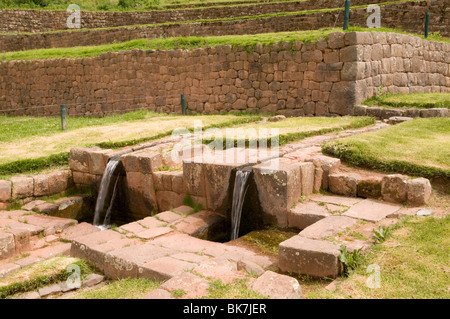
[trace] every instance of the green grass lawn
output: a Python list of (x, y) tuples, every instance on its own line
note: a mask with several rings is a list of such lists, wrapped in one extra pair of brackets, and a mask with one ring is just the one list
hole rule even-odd
[(392, 107), (399, 108), (450, 108), (450, 93), (416, 93), (414, 94), (387, 94), (376, 97), (372, 97), (362, 103), (363, 104), (369, 106), (379, 106), (388, 108)]
[(418, 118), (374, 132), (366, 133), (331, 141), (322, 146), (324, 152), (338, 157), (355, 166), (359, 166), (382, 170), (381, 171), (402, 173), (415, 176), (421, 176), (430, 178), (441, 177), (450, 180), (450, 118)]
[[(343, 117), (294, 117), (285, 119), (277, 122), (253, 123), (240, 125), (235, 132), (235, 142), (236, 146), (241, 141), (248, 145), (252, 142), (264, 142), (269, 146), (273, 138), (278, 138), (279, 146), (308, 137), (340, 131), (345, 129), (358, 128), (370, 125), (375, 123), (374, 119), (370, 117), (353, 117), (345, 116)], [(230, 138), (225, 139), (226, 133), (226, 129), (222, 129), (218, 135), (219, 132), (204, 135), (203, 139), (203, 143), (207, 144), (214, 143), (215, 139), (222, 137), (224, 144), (229, 142)]]
[[(231, 3), (235, 2), (240, 3), (242, 2), (249, 3), (261, 2), (257, 0), (172, 0), (92, 0), (3, 0), (0, 4), (0, 9), (5, 8), (19, 8), (28, 9), (51, 10), (64, 10), (71, 4), (76, 4), (80, 6), (82, 10), (89, 11), (135, 11), (153, 9), (168, 9), (174, 5), (180, 6), (187, 5), (192, 6), (219, 5), (222, 3)], [(294, 1), (296, 0), (278, 0), (275, 2), (281, 2)]]
[[(401, 220), (387, 240), (380, 244), (376, 244), (364, 257), (363, 262), (340, 284), (335, 292), (331, 293), (322, 292), (309, 297), (318, 298), (333, 298), (340, 297), (358, 299), (450, 299), (450, 215), (443, 217), (414, 217)], [(379, 270), (380, 287), (372, 286), (366, 284), (369, 277), (374, 272), (368, 272), (368, 265), (377, 265)]]
[(102, 118), (74, 117), (67, 120), (68, 130), (60, 131), (60, 118), (30, 117), (0, 117), (0, 174), (0, 178), (8, 178), (11, 174), (22, 173), (35, 173), (52, 166), (68, 165), (68, 153), (71, 147), (84, 147), (98, 145), (104, 148), (116, 148), (137, 144), (170, 135), (176, 129), (184, 128), (191, 131), (200, 124), (202, 128), (230, 126), (260, 120), (262, 116), (254, 115), (190, 115), (182, 116), (161, 114), (145, 111), (139, 111), (120, 115), (106, 116)]

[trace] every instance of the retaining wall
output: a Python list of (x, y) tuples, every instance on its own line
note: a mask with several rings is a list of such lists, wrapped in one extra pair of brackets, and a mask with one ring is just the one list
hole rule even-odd
[(450, 44), (426, 41), (413, 36), (379, 32), (336, 32), (316, 42), (286, 42), (265, 46), (258, 43), (250, 53), (241, 47), (221, 46), (191, 50), (148, 51), (138, 50), (103, 54), (97, 57), (72, 59), (54, 59), (38, 61), (13, 61), (0, 64), (0, 114), (54, 116), (59, 115), (61, 104), (66, 104), (70, 116), (92, 115), (97, 116), (143, 109), (169, 113), (181, 113), (180, 95), (184, 94), (190, 110), (201, 113), (216, 113), (235, 110), (277, 112), (289, 116), (322, 116), (332, 114), (353, 114), (353, 107), (375, 93), (379, 87), (388, 92), (450, 92)]
[[(251, 19), (212, 21), (126, 27), (121, 27), (110, 29), (90, 29), (74, 31), (65, 31), (49, 33), (11, 34), (0, 34), (0, 52), (15, 51), (45, 48), (82, 46), (107, 44), (115, 41), (122, 42), (134, 39), (150, 39), (164, 37), (193, 36), (208, 36), (235, 35), (321, 29), (319, 28), (342, 26), (344, 17), (342, 9), (337, 11), (319, 12), (255, 18)], [(449, 36), (450, 14), (448, 14), (448, 1), (442, 0), (436, 0), (439, 4), (428, 9), (427, 1), (423, 1), (389, 4), (381, 7), (381, 27), (394, 28), (416, 33), (423, 34), (426, 11), (430, 9), (430, 32), (439, 32), (445, 36)], [(350, 17), (350, 25), (366, 27), (366, 22), (368, 15), (365, 8), (351, 10)]]
[[(307, 10), (314, 10), (328, 8), (344, 7), (344, 0), (308, 0), (306, 1), (296, 1), (239, 5), (230, 3), (208, 8), (165, 10), (119, 12), (98, 12), (81, 11), (81, 28), (102, 28), (133, 25), (172, 22), (185, 21), (204, 19), (218, 19), (266, 14), (282, 12), (293, 12)], [(62, 30), (68, 30), (66, 22), (71, 13), (64, 11), (36, 10), (6, 10), (0, 10), (0, 32), (40, 32)], [(358, 5), (384, 2), (384, 0), (352, 0), (352, 5)]]

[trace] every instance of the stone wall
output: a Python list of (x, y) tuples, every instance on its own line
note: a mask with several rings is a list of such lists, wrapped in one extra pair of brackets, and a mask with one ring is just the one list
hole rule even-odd
[[(189, 9), (119, 12), (96, 12), (82, 11), (81, 16), (81, 28), (101, 28), (145, 24), (172, 22), (197, 20), (202, 19), (218, 19), (266, 14), (282, 12), (293, 12), (307, 10), (314, 10), (328, 8), (336, 8), (344, 6), (344, 0), (309, 0), (305, 1), (296, 1), (239, 5), (220, 6), (197, 9)], [(0, 32), (40, 32), (62, 30), (68, 29), (66, 22), (71, 13), (64, 11), (34, 10), (0, 10)], [(358, 5), (385, 2), (382, 0), (352, 0), (352, 5)]]
[(184, 94), (190, 110), (201, 113), (216, 113), (235, 110), (277, 112), (289, 116), (321, 116), (331, 114), (353, 114), (353, 107), (375, 93), (379, 87), (390, 92), (450, 92), (450, 44), (426, 41), (413, 36), (379, 32), (336, 32), (316, 42), (285, 42), (264, 46), (258, 43), (250, 53), (241, 47), (221, 46), (191, 50), (148, 51), (136, 50), (103, 54), (97, 57), (72, 59), (54, 59), (28, 62), (18, 61), (0, 63), (0, 114), (55, 116), (59, 115), (61, 104), (66, 104), (69, 116), (84, 115), (98, 116), (141, 109), (170, 113), (181, 113), (180, 95)]
[[(337, 11), (319, 12), (281, 16), (261, 17), (253, 19), (231, 20), (224, 20), (183, 23), (125, 27), (121, 27), (110, 29), (90, 29), (74, 31), (65, 31), (49, 33), (11, 34), (0, 34), (0, 52), (15, 51), (45, 48), (81, 46), (106, 44), (114, 42), (122, 42), (134, 39), (186, 36), (210, 36), (250, 34), (302, 30), (311, 30), (329, 27), (343, 26), (343, 14), (341, 9)], [(417, 2), (395, 3), (386, 5), (381, 7), (381, 27), (395, 28), (423, 35), (425, 16), (428, 9), (426, 0)], [(441, 6), (434, 6), (430, 8), (430, 32), (439, 32), (443, 35), (450, 36), (449, 30), (446, 26), (450, 25), (450, 16), (448, 12), (448, 6), (445, 1)], [(365, 8), (351, 10), (350, 17), (350, 25), (365, 27), (368, 14)], [(436, 0), (441, 2), (446, 0)]]
[(41, 174), (33, 176), (15, 176), (8, 180), (0, 180), (0, 209), (6, 209), (8, 205), (15, 201), (19, 201), (22, 203), (28, 202), (35, 198), (57, 194), (68, 190), (73, 184), (71, 170), (58, 170), (47, 174)]

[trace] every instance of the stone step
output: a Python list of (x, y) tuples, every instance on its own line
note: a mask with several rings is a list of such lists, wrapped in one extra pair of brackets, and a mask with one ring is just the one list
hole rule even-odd
[(296, 274), (300, 274), (309, 275), (315, 277), (323, 277), (336, 278), (341, 272), (342, 267), (339, 260), (340, 250), (339, 246), (330, 243), (326, 241), (307, 238), (299, 235), (297, 235), (279, 244), (279, 261), (278, 266), (282, 272), (292, 272)]
[(300, 229), (304, 229), (322, 219), (326, 217), (331, 215), (325, 207), (320, 205), (315, 202), (309, 201), (311, 202), (301, 203), (297, 204), (294, 208), (288, 211), (287, 220), (288, 218), (288, 227), (292, 227)]
[(356, 219), (344, 216), (328, 216), (307, 227), (300, 232), (299, 235), (307, 238), (314, 239), (322, 239), (331, 236), (333, 236), (351, 227), (357, 223)]

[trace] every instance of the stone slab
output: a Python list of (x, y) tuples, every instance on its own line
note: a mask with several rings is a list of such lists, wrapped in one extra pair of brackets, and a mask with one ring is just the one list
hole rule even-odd
[(356, 218), (371, 222), (377, 222), (399, 210), (401, 207), (398, 205), (382, 202), (370, 199), (366, 199), (362, 201), (349, 208), (349, 210), (342, 215), (345, 216)]
[(91, 224), (84, 222), (83, 222), (66, 229), (62, 232), (60, 238), (67, 240), (72, 240), (76, 238), (100, 231), (101, 230), (97, 227), (96, 227)]
[(173, 232), (173, 229), (169, 227), (157, 227), (155, 228), (150, 228), (136, 234), (136, 237), (147, 240), (151, 239)]
[(297, 204), (294, 208), (288, 211), (288, 227), (294, 227), (300, 229), (304, 229), (309, 226), (322, 219), (331, 215), (325, 207), (320, 205), (315, 202), (307, 202), (305, 203), (301, 203)]
[(285, 275), (276, 273), (272, 271), (266, 271), (252, 284), (252, 289), (257, 292), (264, 296), (268, 297), (271, 299), (302, 299), (302, 290), (298, 282), (295, 278)]
[(2, 278), (14, 272), (19, 270), (21, 268), (20, 265), (18, 265), (14, 263), (7, 263), (0, 265), (0, 278)]
[(363, 199), (357, 198), (353, 198), (340, 196), (326, 195), (313, 195), (315, 196), (310, 196), (309, 199), (320, 203), (320, 202), (329, 203), (337, 205), (351, 206), (361, 201)]
[(340, 248), (337, 246), (325, 241), (306, 238), (301, 236), (297, 235), (279, 244), (279, 267), (282, 272), (292, 272), (298, 274), (303, 274), (315, 277), (326, 277), (335, 278), (341, 273), (341, 266), (338, 259), (340, 254)]
[(178, 214), (171, 211), (166, 211), (155, 215), (155, 219), (156, 218), (170, 224), (171, 223), (173, 223), (182, 219), (182, 218), (183, 217)]
[(299, 235), (305, 237), (313, 239), (321, 239), (326, 237), (335, 235), (354, 225), (357, 221), (356, 219), (344, 216), (329, 216), (324, 218), (309, 226), (300, 232)]
[(168, 280), (160, 286), (160, 289), (163, 289), (171, 293), (179, 289), (181, 289), (187, 293), (181, 298), (186, 299), (198, 298), (203, 296), (208, 295), (209, 284), (208, 280), (207, 280), (189, 272), (184, 272), (179, 275), (175, 276)]
[(145, 263), (141, 266), (143, 270), (139, 275), (140, 278), (146, 278), (151, 280), (160, 281), (164, 281), (181, 274), (187, 271), (194, 269), (197, 264), (184, 261), (170, 257), (162, 257), (149, 262)]

